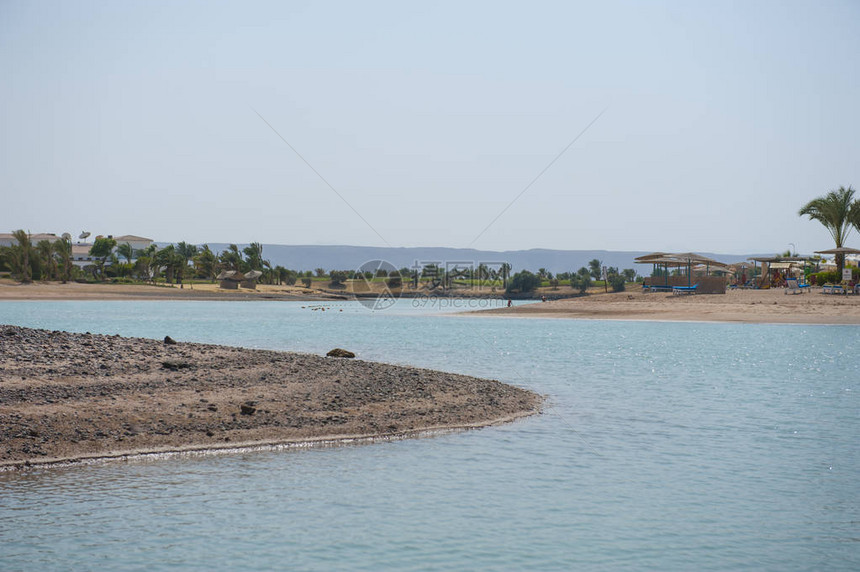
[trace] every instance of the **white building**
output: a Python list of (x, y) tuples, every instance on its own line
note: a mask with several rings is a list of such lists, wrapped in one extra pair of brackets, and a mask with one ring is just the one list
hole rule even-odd
[(131, 235), (123, 235), (121, 236), (112, 237), (116, 240), (118, 246), (126, 243), (130, 245), (134, 251), (142, 250), (150, 246), (153, 242), (153, 240), (148, 238)]
[[(88, 253), (93, 244), (80, 240), (72, 245), (72, 263), (80, 269), (95, 263), (95, 258)], [(132, 235), (125, 235), (114, 237), (108, 234), (108, 238), (113, 238), (117, 241), (117, 246), (128, 243), (131, 246), (135, 253), (146, 248), (153, 243), (153, 239)], [(43, 240), (48, 240), (52, 243), (63, 238), (53, 233), (39, 233), (30, 235), (31, 244), (34, 246)], [(17, 246), (18, 242), (12, 233), (0, 233), (0, 246)], [(89, 233), (81, 233), (84, 237), (89, 236)], [(102, 238), (101, 235), (96, 238)]]
[[(47, 240), (51, 242), (54, 242), (62, 238), (52, 233), (38, 233), (36, 234), (30, 234), (30, 241), (34, 246), (39, 242), (43, 240)], [(0, 246), (17, 246), (18, 242), (17, 241), (12, 233), (0, 233)]]
[(90, 255), (89, 251), (93, 244), (85, 243), (72, 244), (72, 264), (82, 269), (87, 266), (93, 265), (96, 259)]

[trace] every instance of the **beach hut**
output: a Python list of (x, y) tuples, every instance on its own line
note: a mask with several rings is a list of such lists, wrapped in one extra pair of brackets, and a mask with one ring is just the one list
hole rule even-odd
[(240, 287), (248, 289), (256, 289), (258, 277), (262, 276), (262, 272), (258, 271), (251, 271), (244, 273), (238, 271), (224, 270), (216, 278), (219, 282), (219, 287), (223, 289), (237, 289)]
[(244, 274), (244, 277), (240, 284), (242, 288), (252, 289), (256, 289), (257, 283), (258, 278), (263, 275), (261, 271), (252, 270)]
[(223, 270), (216, 278), (219, 282), (219, 288), (224, 289), (238, 289), (240, 282), (244, 279), (244, 275), (237, 271)]

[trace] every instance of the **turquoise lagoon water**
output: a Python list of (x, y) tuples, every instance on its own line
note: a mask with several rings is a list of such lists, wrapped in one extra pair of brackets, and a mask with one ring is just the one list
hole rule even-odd
[(8, 302), (0, 304), (0, 322), (35, 327), (230, 344), (320, 353), (337, 346), (354, 350), (363, 358), (474, 374), (533, 389), (547, 396), (545, 413), (507, 425), (428, 438), (329, 448), (245, 452), (226, 455), (180, 456), (0, 475), (0, 570), (155, 569), (437, 570), (442, 569), (643, 570), (860, 570), (860, 410), (860, 328), (841, 326), (755, 325), (485, 318), (441, 315), (404, 304), (375, 314), (354, 303), (325, 304), (326, 312), (310, 309), (317, 304), (270, 302)]

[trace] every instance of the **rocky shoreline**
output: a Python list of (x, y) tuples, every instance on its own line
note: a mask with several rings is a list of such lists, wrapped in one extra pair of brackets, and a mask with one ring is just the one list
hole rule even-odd
[(533, 392), (489, 380), (422, 369), (330, 357), (191, 343), (170, 344), (156, 340), (30, 329), (14, 326), (0, 326), (0, 470), (156, 452), (202, 450), (381, 437), (414, 436), (426, 431), (487, 426), (538, 412), (542, 398)]

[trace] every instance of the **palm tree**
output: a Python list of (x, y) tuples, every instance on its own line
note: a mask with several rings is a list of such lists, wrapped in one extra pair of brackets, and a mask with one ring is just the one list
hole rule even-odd
[[(817, 220), (828, 230), (834, 240), (836, 248), (842, 248), (853, 226), (860, 226), (860, 202), (853, 200), (855, 190), (849, 186), (848, 188), (842, 187), (823, 196), (814, 199), (800, 209), (799, 216), (807, 215), (810, 220)], [(839, 252), (836, 256), (837, 271), (840, 275), (844, 266), (844, 254)]]
[(62, 265), (61, 276), (62, 283), (67, 283), (71, 278), (71, 268), (72, 246), (70, 239), (63, 238), (56, 241), (52, 244), (55, 254), (59, 257), (59, 261)]
[(503, 288), (507, 290), (507, 283), (511, 273), (512, 267), (510, 263), (505, 262), (500, 265), (500, 273), (503, 283)]
[(40, 280), (50, 280), (56, 277), (58, 269), (58, 266), (56, 260), (53, 255), (54, 251), (53, 245), (49, 240), (45, 239), (38, 242), (36, 246), (36, 251), (40, 260)]
[(181, 283), (182, 273), (182, 269), (185, 264), (185, 261), (181, 254), (178, 253), (174, 245), (169, 244), (155, 254), (153, 258), (160, 270), (163, 267), (165, 274), (165, 279), (167, 283), (172, 283), (176, 279), (177, 283)]
[(96, 258), (96, 269), (93, 276), (98, 276), (101, 280), (105, 279), (104, 267), (111, 256), (116, 245), (116, 240), (112, 238), (97, 237), (94, 242), (89, 251), (90, 255)]
[(539, 268), (537, 274), (541, 279), (542, 280), (549, 280), (553, 278), (553, 276), (551, 272), (550, 272), (545, 268)]
[(120, 276), (125, 276), (133, 271), (132, 260), (134, 257), (134, 248), (127, 242), (118, 245), (115, 250), (115, 254), (127, 259), (125, 264), (117, 264), (117, 270)]
[(243, 249), (248, 265), (251, 270), (263, 270), (264, 261), (262, 257), (263, 251), (263, 246), (257, 242), (253, 242)]
[(132, 247), (128, 242), (120, 244), (116, 247), (116, 253), (126, 259), (130, 265), (134, 256), (134, 252)]
[(138, 278), (147, 281), (151, 280), (157, 267), (154, 257), (158, 249), (157, 245), (153, 243), (146, 248), (138, 251), (134, 270)]
[(183, 263), (178, 269), (179, 270), (178, 277), (180, 283), (182, 282), (185, 272), (187, 269), (189, 261), (194, 258), (198, 251), (197, 245), (189, 244), (183, 241), (182, 241), (176, 245), (176, 254), (182, 259)]
[(22, 283), (27, 283), (31, 282), (31, 274), (30, 257), (32, 250), (32, 244), (30, 238), (30, 234), (21, 229), (12, 232), (18, 244), (15, 250), (14, 260), (12, 261), (16, 268), (12, 268), (17, 274)]
[(222, 251), (219, 256), (219, 263), (226, 269), (232, 270), (237, 272), (241, 270), (241, 267), (244, 262), (242, 255), (236, 244), (230, 244), (227, 250)]
[(198, 274), (213, 281), (214, 283), (216, 265), (217, 259), (215, 255), (208, 245), (204, 244), (199, 250), (197, 254), (194, 258), (194, 264)]
[(598, 259), (593, 259), (588, 262), (588, 267), (590, 276), (595, 280), (600, 280), (602, 273), (602, 261)]

